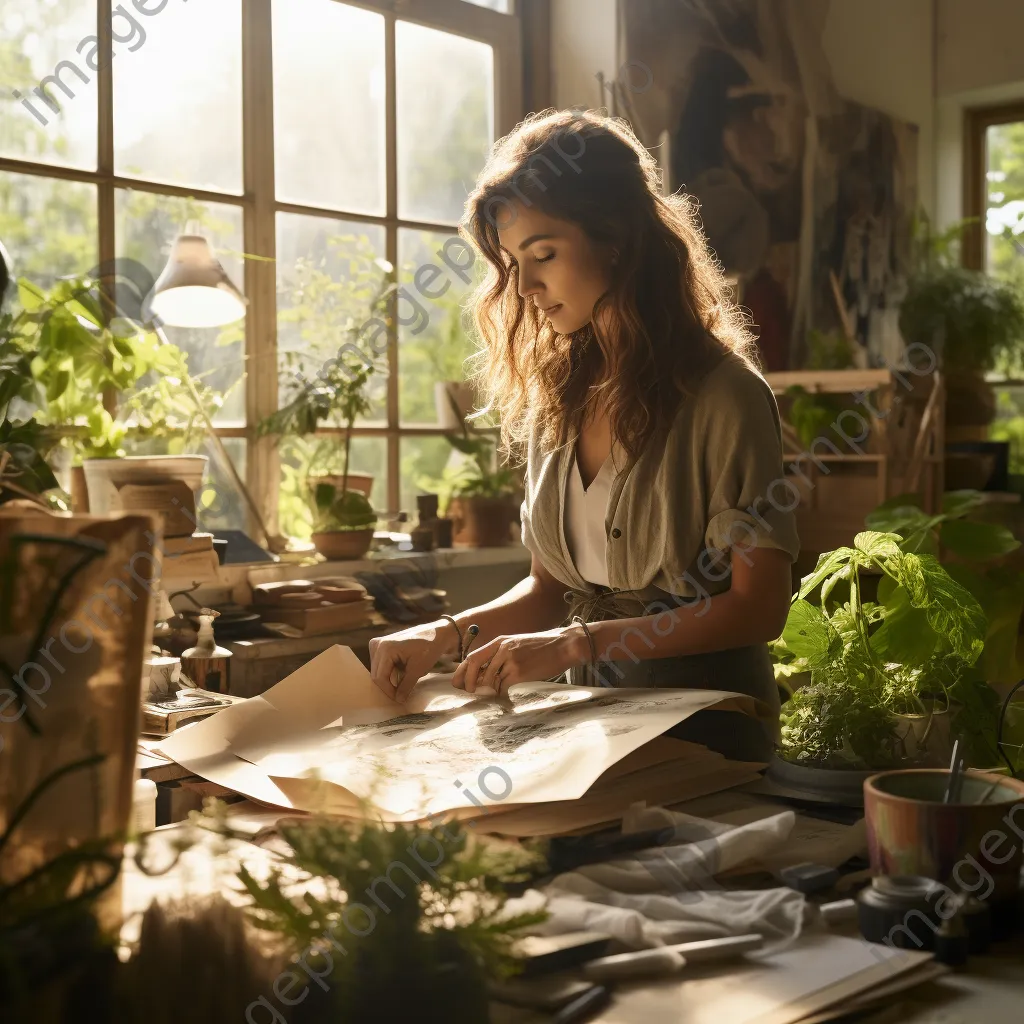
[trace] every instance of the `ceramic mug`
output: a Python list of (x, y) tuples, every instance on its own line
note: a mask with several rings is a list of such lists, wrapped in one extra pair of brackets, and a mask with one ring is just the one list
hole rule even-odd
[(865, 817), (870, 862), (873, 875), (923, 876), (994, 902), (1017, 897), (1024, 851), (1024, 782), (995, 774), (967, 772), (957, 804), (942, 803), (950, 773), (944, 769), (915, 769), (884, 772), (870, 777), (864, 781)]
[(145, 659), (144, 663), (142, 687), (142, 701), (156, 701), (174, 699), (180, 684), (181, 664), (180, 659), (174, 657), (154, 655)]

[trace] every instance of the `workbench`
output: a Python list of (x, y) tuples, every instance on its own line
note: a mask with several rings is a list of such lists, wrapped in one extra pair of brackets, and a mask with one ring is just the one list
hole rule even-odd
[[(856, 1018), (875, 1024), (1018, 1024), (1024, 999), (1024, 936), (1012, 942), (994, 946), (989, 955), (972, 957), (967, 969), (917, 987), (882, 1010)], [(139, 914), (156, 897), (196, 897), (220, 892), (231, 900), (231, 879), (240, 863), (257, 877), (270, 869), (274, 859), (265, 848), (235, 839), (227, 844), (209, 835), (184, 855), (177, 867), (163, 876), (145, 876), (126, 858), (122, 890), (126, 922), (122, 931), (122, 941), (131, 942), (137, 935)], [(591, 1019), (591, 1024), (677, 1024), (672, 1014), (650, 1015), (648, 999), (653, 986), (670, 986), (678, 983), (663, 981), (618, 986), (611, 1007)], [(495, 1004), (492, 1009), (492, 1024), (544, 1024), (552, 1018), (538, 1013)], [(814, 949), (815, 933), (802, 935), (796, 948)], [(262, 814), (269, 824), (278, 812), (255, 808), (252, 816), (258, 823)], [(179, 826), (172, 826), (153, 833), (161, 840), (169, 840)], [(855, 936), (854, 930), (833, 928), (837, 933)]]

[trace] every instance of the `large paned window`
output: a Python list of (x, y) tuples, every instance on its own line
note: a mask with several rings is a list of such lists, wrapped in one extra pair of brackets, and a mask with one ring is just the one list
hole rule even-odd
[[(967, 118), (967, 137), (965, 177), (965, 212), (977, 222), (965, 238), (965, 262), (1024, 287), (1024, 103), (1008, 106), (970, 111)], [(992, 439), (1010, 441), (1010, 473), (1024, 475), (1024, 366), (996, 385), (997, 417), (991, 432)]]
[[(208, 236), (226, 270), (249, 299), (245, 320), (218, 330), (168, 329), (168, 336), (187, 353), (191, 373), (224, 396), (213, 420), (233, 460), (271, 521), (280, 510), (282, 527), (302, 534), (299, 482), (312, 466), (332, 470), (340, 460), (340, 437), (334, 429), (298, 442), (257, 436), (256, 425), (280, 405), (282, 372), (312, 375), (344, 342), (346, 329), (370, 318), (369, 304), (389, 263), (401, 284), (392, 318), (380, 340), (381, 372), (372, 383), (372, 410), (356, 427), (352, 471), (374, 475), (373, 502), (381, 510), (411, 509), (417, 490), (439, 476), (450, 451), (436, 419), (434, 383), (458, 375), (469, 347), (461, 306), (473, 275), (456, 231), (466, 196), (496, 136), (510, 130), (522, 114), (519, 26), (510, 0), (179, 0), (21, 0), (0, 12), (0, 233), (16, 273), (45, 285), (127, 255), (158, 275), (176, 236), (189, 230)], [(200, 439), (195, 448), (210, 455), (214, 483), (229, 479), (212, 445)], [(233, 502), (223, 524), (246, 526), (243, 502)], [(142, 451), (176, 450), (174, 436), (147, 440)]]

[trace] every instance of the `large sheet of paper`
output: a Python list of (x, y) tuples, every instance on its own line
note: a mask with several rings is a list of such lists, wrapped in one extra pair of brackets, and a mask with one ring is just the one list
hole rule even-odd
[(450, 677), (431, 677), (421, 682), (405, 705), (398, 705), (380, 691), (349, 648), (333, 647), (257, 698), (226, 709), (175, 734), (159, 746), (162, 752), (195, 773), (259, 801), (297, 809), (351, 812), (366, 800), (387, 820), (411, 820), (453, 810), (469, 811), (578, 798), (613, 764), (695, 712), (715, 705), (757, 714), (763, 710), (751, 698), (716, 690), (614, 690), (547, 683), (516, 684), (506, 699), (480, 698), (451, 687)]

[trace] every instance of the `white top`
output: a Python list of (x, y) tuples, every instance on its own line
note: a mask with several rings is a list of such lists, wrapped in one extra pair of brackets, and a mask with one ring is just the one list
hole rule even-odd
[(577, 461), (575, 456), (568, 476), (564, 522), (566, 539), (570, 555), (580, 575), (591, 584), (609, 586), (606, 558), (607, 538), (605, 524), (610, 490), (616, 474), (613, 458), (609, 454), (589, 488), (584, 489)]

